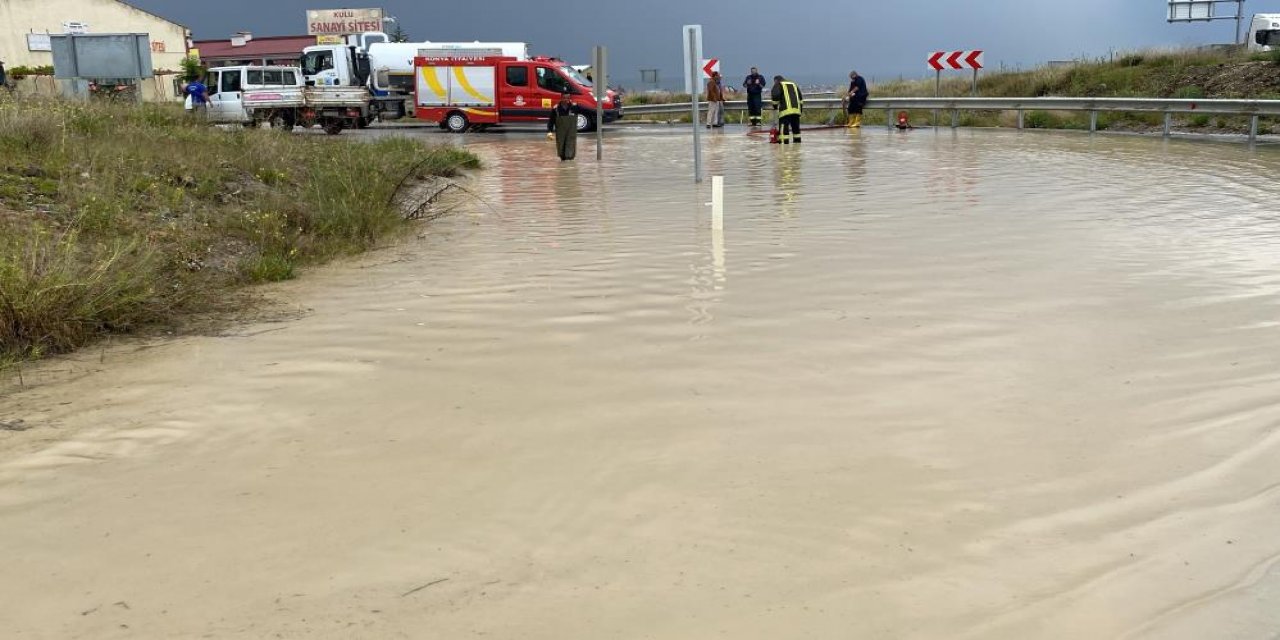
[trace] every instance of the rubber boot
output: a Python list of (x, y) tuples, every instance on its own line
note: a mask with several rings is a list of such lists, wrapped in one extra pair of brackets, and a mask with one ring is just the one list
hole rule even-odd
[(854, 128), (860, 128), (861, 126), (862, 114), (857, 114), (853, 116), (853, 121), (850, 126)]

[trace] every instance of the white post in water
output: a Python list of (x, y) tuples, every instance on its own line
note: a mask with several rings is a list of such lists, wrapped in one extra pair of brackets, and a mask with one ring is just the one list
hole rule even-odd
[(700, 137), (700, 120), (699, 89), (701, 77), (699, 73), (699, 66), (702, 56), (702, 25), (684, 25), (686, 88), (691, 96), (691, 118), (693, 130), (694, 162), (694, 175), (696, 183), (702, 183)]
[(607, 49), (603, 46), (596, 45), (593, 49), (593, 62), (592, 71), (593, 91), (596, 102), (596, 153), (597, 161), (602, 161), (604, 119), (603, 104), (608, 92), (606, 63)]
[(723, 227), (724, 198), (724, 180), (723, 176), (712, 176), (712, 207), (713, 225)]

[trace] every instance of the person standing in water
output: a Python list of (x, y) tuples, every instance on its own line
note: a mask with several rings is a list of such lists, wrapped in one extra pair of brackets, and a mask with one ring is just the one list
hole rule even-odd
[(747, 93), (748, 109), (751, 127), (759, 127), (762, 123), (762, 112), (763, 106), (762, 93), (766, 86), (766, 78), (760, 74), (757, 67), (751, 67), (750, 72), (743, 83), (743, 87)]
[(723, 127), (724, 123), (725, 96), (719, 71), (715, 71), (707, 82), (706, 89), (706, 98), (708, 103), (707, 128)]
[(847, 106), (849, 128), (859, 128), (861, 124), (863, 111), (867, 101), (869, 93), (865, 80), (855, 70), (849, 73), (850, 87), (844, 99)]
[(548, 138), (555, 138), (557, 153), (561, 161), (573, 160), (576, 155), (576, 140), (579, 114), (583, 113), (583, 109), (572, 102), (572, 97), (570, 93), (566, 92), (561, 95), (560, 102), (550, 111), (548, 123)]
[(797, 84), (787, 80), (781, 75), (775, 75), (771, 96), (774, 110), (778, 113), (778, 142), (785, 145), (802, 143), (800, 124), (803, 108), (803, 95)]

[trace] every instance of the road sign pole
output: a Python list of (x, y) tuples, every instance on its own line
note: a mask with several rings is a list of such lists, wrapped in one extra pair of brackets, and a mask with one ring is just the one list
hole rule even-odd
[(691, 119), (693, 130), (694, 162), (694, 173), (695, 183), (702, 183), (700, 136), (700, 112), (698, 85), (701, 54), (698, 44), (701, 27), (697, 25), (686, 26), (686, 41), (690, 66), (688, 70), (689, 85), (691, 96)]
[[(935, 72), (936, 76), (935, 81), (935, 98), (941, 98), (941, 69), (936, 69)], [(934, 109), (933, 112), (932, 123), (935, 128), (937, 126), (940, 115), (938, 109)]]
[(1246, 44), (1242, 39), (1242, 28), (1243, 8), (1244, 0), (1240, 0), (1237, 3), (1236, 30), (1235, 44)]
[(972, 92), (971, 92), (973, 97), (978, 97), (978, 75), (979, 71), (976, 66), (973, 70)]
[(597, 161), (601, 161), (603, 154), (603, 138), (604, 118), (603, 103), (608, 94), (607, 71), (606, 67), (607, 49), (603, 46), (594, 46), (593, 51), (593, 90), (596, 101), (596, 153)]

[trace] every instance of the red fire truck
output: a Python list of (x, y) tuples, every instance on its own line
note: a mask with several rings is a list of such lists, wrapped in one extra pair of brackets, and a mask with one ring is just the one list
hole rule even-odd
[[(415, 115), (417, 119), (439, 123), (441, 128), (457, 133), (503, 123), (544, 122), (564, 91), (570, 92), (574, 103), (590, 112), (578, 116), (578, 131), (589, 131), (595, 127), (596, 102), (592, 92), (592, 83), (563, 61), (542, 57), (523, 59), (512, 57), (419, 57), (415, 58)], [(603, 106), (604, 122), (611, 122), (621, 117), (621, 101), (614, 91), (608, 91)]]

